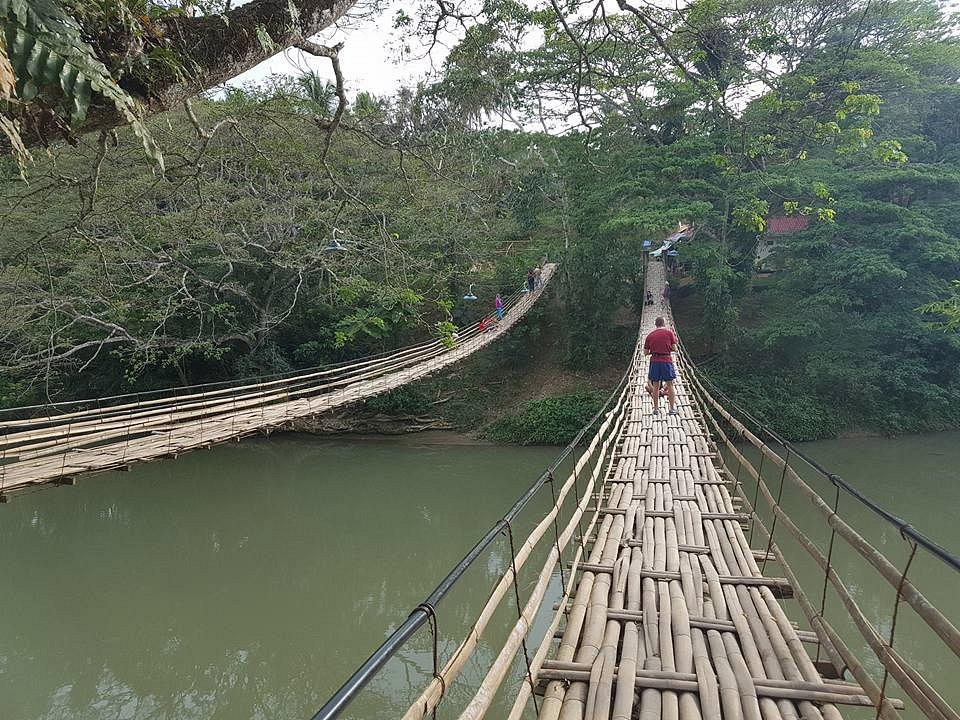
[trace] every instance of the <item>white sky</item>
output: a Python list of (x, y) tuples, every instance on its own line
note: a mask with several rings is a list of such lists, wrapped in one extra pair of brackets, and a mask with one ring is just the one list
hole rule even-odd
[[(432, 72), (430, 59), (409, 58), (399, 59), (397, 36), (392, 28), (393, 8), (388, 8), (372, 18), (361, 21), (351, 21), (352, 27), (345, 30), (331, 29), (313, 38), (322, 44), (331, 45), (341, 41), (345, 43), (340, 53), (340, 60), (348, 94), (352, 99), (360, 90), (379, 95), (391, 95), (403, 85), (412, 86)], [(287, 49), (229, 82), (232, 87), (263, 80), (272, 74), (298, 75), (310, 67), (333, 82), (333, 75), (329, 60), (305, 54), (297, 49)], [(447, 51), (438, 45), (433, 54), (433, 63), (439, 69)], [(421, 54), (420, 48), (413, 48)]]

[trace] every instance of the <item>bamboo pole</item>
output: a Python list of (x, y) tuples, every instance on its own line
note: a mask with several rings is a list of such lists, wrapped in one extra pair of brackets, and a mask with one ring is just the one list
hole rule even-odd
[[(492, 592), (471, 629), (439, 674), (438, 678), (432, 680), (404, 716), (404, 720), (412, 720), (429, 714), (441, 700), (444, 688), (450, 686), (471, 656), (490, 619), (511, 587), (515, 579), (513, 568), (521, 569), (536, 546), (550, 528), (566, 497), (574, 486), (579, 473), (592, 461), (594, 450), (600, 445), (599, 459), (602, 459), (622, 419), (624, 391), (582, 456), (575, 461), (575, 467), (558, 493), (556, 503), (520, 546), (511, 567), (506, 570)], [(560, 548), (565, 547), (589, 501), (591, 488), (599, 475), (601, 463), (597, 462), (587, 483), (587, 487), (559, 541)], [(541, 580), (546, 574), (543, 591), (555, 565), (559, 560), (558, 548), (552, 547), (541, 574)], [(528, 630), (526, 616), (521, 616), (515, 628), (518, 644)], [(606, 430), (612, 426), (614, 431), (608, 436)]]

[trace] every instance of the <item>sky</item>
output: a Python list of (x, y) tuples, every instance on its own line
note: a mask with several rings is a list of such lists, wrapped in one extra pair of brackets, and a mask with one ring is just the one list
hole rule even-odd
[[(332, 45), (342, 40), (345, 44), (339, 55), (348, 95), (352, 98), (361, 90), (377, 95), (391, 95), (402, 85), (415, 85), (417, 81), (426, 77), (432, 70), (430, 59), (408, 58), (399, 61), (399, 45), (392, 27), (392, 10), (388, 9), (372, 18), (352, 22), (349, 29), (331, 29), (313, 38), (322, 44)], [(305, 54), (297, 49), (287, 49), (227, 83), (233, 87), (261, 81), (273, 74), (298, 75), (307, 69), (313, 69), (333, 82), (333, 75), (329, 60)], [(433, 54), (433, 64), (439, 69), (446, 54), (446, 48), (438, 47)]]

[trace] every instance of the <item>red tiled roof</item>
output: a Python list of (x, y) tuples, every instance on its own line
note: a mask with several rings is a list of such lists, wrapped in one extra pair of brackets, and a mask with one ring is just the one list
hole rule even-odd
[(774, 235), (789, 234), (807, 229), (810, 220), (809, 216), (798, 215), (796, 216), (772, 216), (767, 219), (767, 232)]

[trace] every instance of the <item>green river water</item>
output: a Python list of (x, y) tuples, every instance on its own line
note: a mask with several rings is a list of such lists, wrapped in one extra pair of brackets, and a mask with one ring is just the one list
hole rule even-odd
[[(298, 436), (276, 436), (189, 453), (179, 459), (136, 466), (130, 471), (81, 478), (78, 487), (45, 489), (16, 496), (0, 509), (0, 558), (3, 618), (0, 622), (0, 719), (9, 720), (306, 719), (407, 615), (553, 458), (556, 448), (515, 448), (362, 440), (330, 441)], [(857, 439), (811, 444), (809, 451), (952, 550), (960, 549), (958, 469), (960, 465), (960, 433), (891, 439)], [(425, 630), (374, 680), (346, 717), (389, 718), (398, 716), (431, 672), (431, 635)], [(466, 629), (510, 558), (504, 538), (496, 543), (438, 610), (441, 656)], [(960, 669), (947, 662), (935, 638), (913, 635), (907, 618), (897, 642), (934, 681), (957, 679)], [(849, 565), (856, 594), (881, 625), (888, 619), (893, 591), (838, 550), (837, 562)], [(934, 585), (933, 599), (944, 602), (955, 622), (960, 614), (960, 584), (955, 576), (920, 558), (910, 574)], [(508, 605), (492, 625), (490, 644), (495, 645), (516, 618), (516, 606)], [(484, 643), (464, 675), (467, 687), (479, 678), (492, 650)], [(880, 528), (870, 539), (886, 545), (898, 562), (904, 558), (896, 531)], [(518, 527), (519, 535), (549, 503), (549, 494), (536, 499)], [(816, 572), (799, 561), (797, 570), (818, 585)], [(506, 706), (498, 703), (489, 717), (502, 717)], [(466, 696), (452, 692), (452, 705)]]

